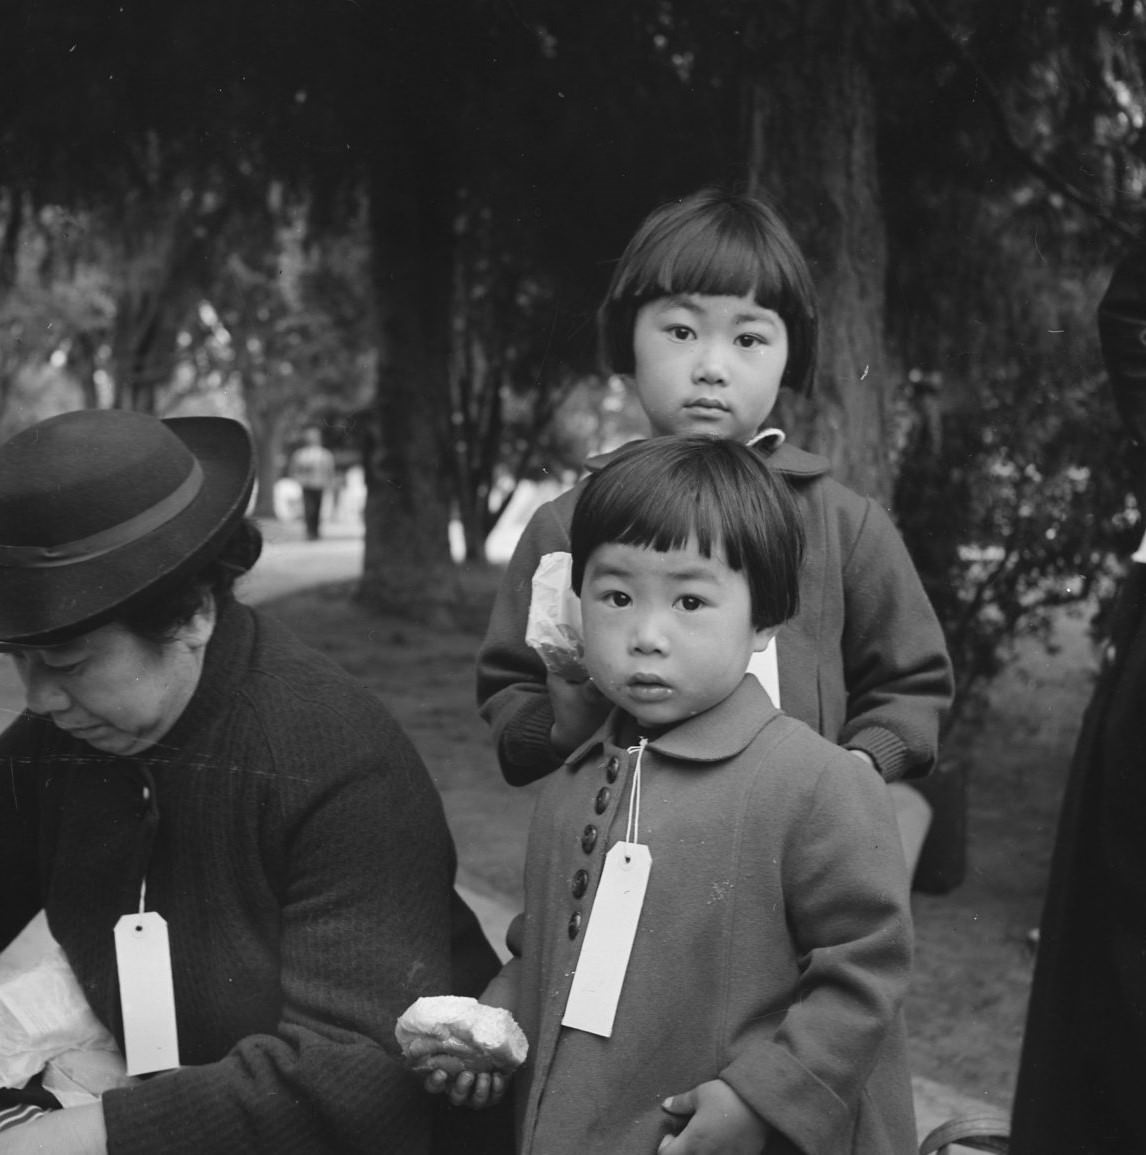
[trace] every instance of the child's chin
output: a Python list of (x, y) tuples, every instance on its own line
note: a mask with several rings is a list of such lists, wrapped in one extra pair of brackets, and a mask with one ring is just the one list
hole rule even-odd
[(678, 711), (672, 710), (655, 711), (643, 710), (638, 713), (633, 710), (633, 715), (640, 727), (644, 727), (649, 729), (662, 730), (683, 720), (686, 716)]

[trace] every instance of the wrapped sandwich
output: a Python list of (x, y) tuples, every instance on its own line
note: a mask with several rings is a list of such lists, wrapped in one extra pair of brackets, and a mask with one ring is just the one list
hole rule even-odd
[(526, 1037), (508, 1010), (485, 1005), (472, 998), (457, 996), (420, 997), (396, 1020), (395, 1035), (405, 1060), (413, 1070), (424, 1072), (443, 1070), (452, 1075), (463, 1071), (512, 1073), (524, 1061), (528, 1048)]

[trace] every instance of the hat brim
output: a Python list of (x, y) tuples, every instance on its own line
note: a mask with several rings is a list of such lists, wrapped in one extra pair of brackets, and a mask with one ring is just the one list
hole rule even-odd
[(246, 512), (254, 482), (255, 464), (250, 434), (238, 421), (214, 417), (167, 418), (164, 423), (199, 460), (204, 482), (196, 498), (176, 517), (145, 536), (102, 556), (50, 568), (0, 568), (0, 644), (31, 647), (58, 644), (107, 624), (126, 603), (159, 585), (176, 585), (181, 578), (189, 578), (212, 560)]

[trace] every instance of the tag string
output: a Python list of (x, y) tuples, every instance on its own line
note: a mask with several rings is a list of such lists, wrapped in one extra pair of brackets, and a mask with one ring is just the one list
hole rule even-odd
[(643, 753), (648, 743), (648, 738), (641, 738), (639, 744), (628, 748), (627, 753), (637, 755), (633, 773), (630, 794), (625, 841), (630, 844), (637, 842), (639, 838), (639, 826), (641, 791), (641, 766)]
[(144, 875), (141, 881), (140, 891), (139, 914), (142, 915), (145, 913), (146, 884), (146, 875)]

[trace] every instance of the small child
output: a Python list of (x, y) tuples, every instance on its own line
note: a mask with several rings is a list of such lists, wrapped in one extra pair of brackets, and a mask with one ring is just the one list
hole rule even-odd
[[(655, 210), (637, 231), (617, 265), (600, 314), (602, 344), (609, 363), (637, 395), (655, 436), (697, 433), (748, 443), (792, 484), (807, 536), (807, 559), (800, 575), (800, 612), (782, 626), (770, 654), (773, 703), (872, 764), (887, 781), (926, 774), (935, 763), (940, 721), (954, 692), (943, 633), (901, 539), (883, 508), (830, 479), (828, 461), (783, 444), (783, 434), (764, 427), (782, 386), (809, 393), (815, 372), (818, 320), (813, 282), (799, 249), (775, 211), (758, 198), (707, 190)], [(609, 706), (591, 683), (552, 674), (525, 642), (533, 575), (544, 555), (569, 551), (569, 524), (584, 483), (539, 509), (524, 531), (503, 580), (478, 660), (478, 703), (491, 727), (503, 775), (515, 785), (547, 775), (598, 726)]]
[[(482, 997), (515, 1012), (531, 1048), (515, 1089), (521, 1155), (684, 1155), (688, 1152), (908, 1155), (917, 1149), (901, 1005), (910, 972), (911, 932), (907, 876), (887, 790), (877, 775), (856, 771), (853, 757), (774, 707), (745, 666), (796, 609), (804, 527), (788, 485), (757, 453), (733, 440), (689, 437), (647, 441), (628, 448), (588, 480), (572, 517), (573, 583), (581, 598), (586, 667), (612, 708), (605, 725), (544, 782), (532, 824), (525, 871), (525, 911), (509, 935), (517, 954)], [(477, 1107), (501, 1096), (487, 1074), (449, 1080), (442, 1073), (426, 1085)]]

